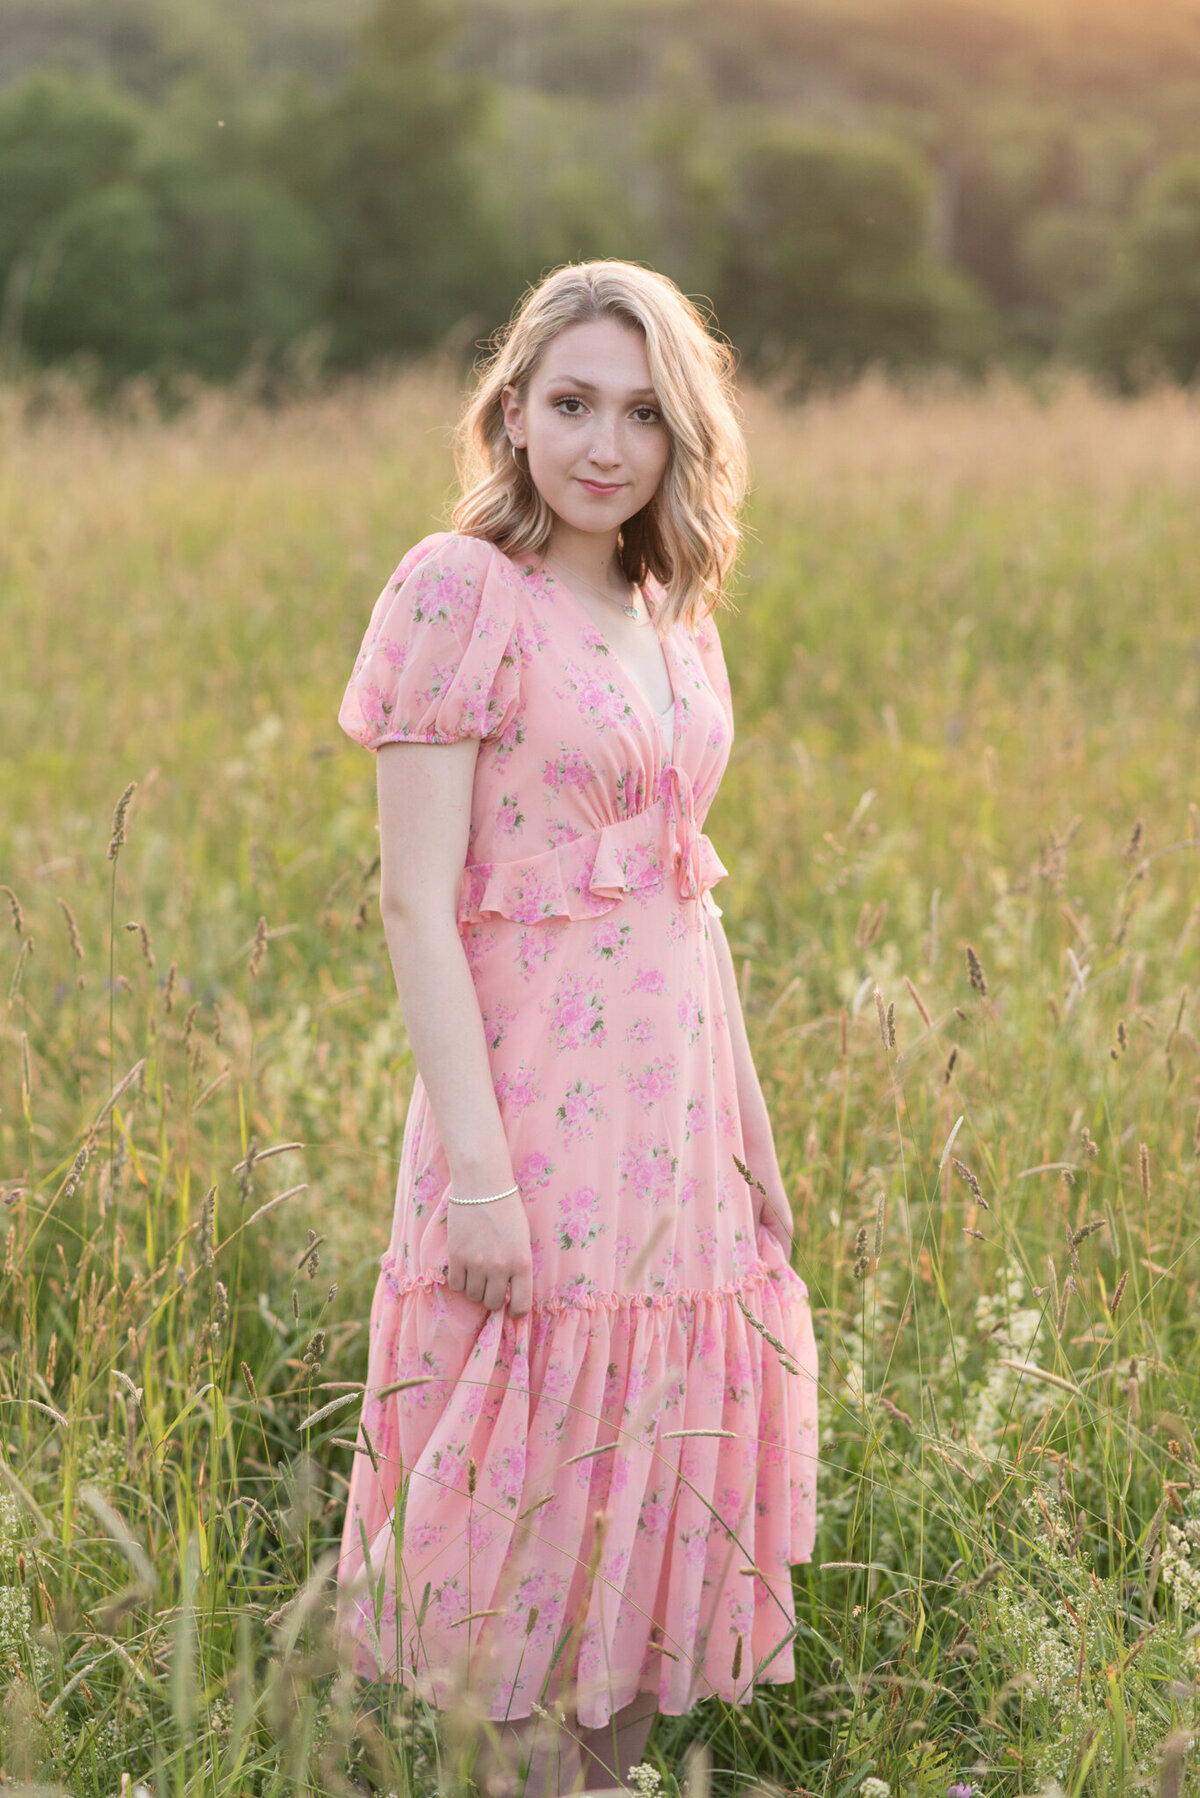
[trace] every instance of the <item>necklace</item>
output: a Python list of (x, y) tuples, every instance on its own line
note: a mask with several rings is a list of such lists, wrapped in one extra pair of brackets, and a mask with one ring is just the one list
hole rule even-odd
[[(568, 586), (583, 585), (587, 591), (611, 604), (620, 605), (625, 614), (639, 623), (650, 623), (648, 614), (644, 615), (638, 611), (636, 600), (631, 603), (618, 601), (610, 594), (601, 591), (575, 577), (571, 582), (563, 580), (563, 584)], [(543, 563), (559, 580), (563, 579), (556, 569), (543, 558)]]

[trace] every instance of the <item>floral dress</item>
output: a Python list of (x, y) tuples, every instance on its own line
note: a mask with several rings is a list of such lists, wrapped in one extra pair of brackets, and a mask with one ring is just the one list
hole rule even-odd
[(755, 1682), (793, 1678), (791, 1564), (811, 1559), (815, 1522), (817, 1362), (806, 1288), (770, 1231), (754, 1227), (754, 1196), (735, 1164), (744, 1157), (730, 1035), (710, 925), (712, 884), (727, 872), (701, 827), (729, 758), (733, 731), (727, 675), (715, 624), (675, 625), (662, 640), (676, 705), (671, 755), (651, 705), (570, 590), (480, 538), (436, 532), (410, 550), (377, 601), (338, 715), (345, 732), (372, 751), (387, 743), (480, 739), (456, 922), (479, 1000), (497, 1101), (531, 1230), (534, 1302), (527, 1316), (491, 1311), (446, 1286), (448, 1166), (420, 1074), (416, 1076), (402, 1144), (394, 1219), (371, 1309), (367, 1381), (338, 1568), (337, 1633), (360, 1675), (406, 1680), (441, 1708), (469, 1688), (492, 1719), (515, 1718), (568, 1695), (584, 1728), (598, 1726), (644, 1690), (672, 1715), (710, 1694), (745, 1702)]

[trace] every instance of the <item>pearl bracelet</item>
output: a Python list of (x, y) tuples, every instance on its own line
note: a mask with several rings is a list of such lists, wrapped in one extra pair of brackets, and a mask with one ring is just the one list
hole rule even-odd
[(480, 1198), (468, 1199), (459, 1198), (453, 1195), (449, 1195), (449, 1203), (469, 1205), (486, 1204), (518, 1192), (519, 1186), (515, 1184), (505, 1191)]

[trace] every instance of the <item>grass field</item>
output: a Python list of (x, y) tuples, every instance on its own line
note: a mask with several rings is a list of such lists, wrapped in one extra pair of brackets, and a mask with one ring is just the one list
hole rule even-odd
[[(659, 1724), (650, 1746), (663, 1790), (894, 1794), (1191, 1791), (1191, 1731), (1200, 1728), (1200, 1253), (1200, 1031), (1195, 996), (1200, 935), (1200, 402), (1166, 391), (1120, 405), (1066, 379), (1030, 390), (861, 387), (791, 412), (746, 396), (756, 481), (741, 577), (723, 624), (739, 737), (707, 829), (732, 875), (718, 891), (797, 1218), (797, 1265), (813, 1295), (823, 1376), (820, 1517), (815, 1564), (797, 1570), (799, 1679), (737, 1712), (714, 1702)], [(0, 395), (1, 899), (0, 1238), (0, 1756), (9, 1786), (84, 1795), (347, 1793), (366, 1771), (403, 1798), (459, 1788), (461, 1734), (404, 1703), (373, 1733), (328, 1655), (328, 1610), (378, 1253), (386, 1241), (411, 1065), (375, 903), (374, 770), (334, 717), (372, 602), (406, 546), (442, 520), (452, 489), (446, 430), (457, 396), (436, 370), (264, 409), (245, 396), (204, 395), (171, 423), (138, 401), (104, 422), (70, 400)]]

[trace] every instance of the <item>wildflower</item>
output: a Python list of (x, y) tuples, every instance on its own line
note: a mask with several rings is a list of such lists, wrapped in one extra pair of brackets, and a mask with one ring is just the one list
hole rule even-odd
[(873, 1776), (868, 1776), (862, 1783), (859, 1789), (862, 1798), (892, 1798), (890, 1785), (883, 1779)]
[(947, 1789), (946, 1798), (982, 1798), (981, 1789), (974, 1786), (967, 1782), (954, 1782)]
[(645, 1761), (629, 1768), (627, 1773), (632, 1789), (642, 1798), (658, 1798), (662, 1784), (662, 1777), (658, 1770)]

